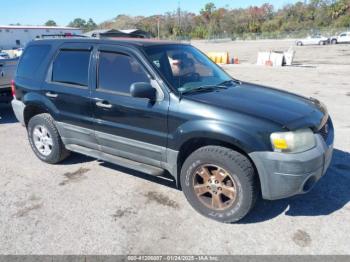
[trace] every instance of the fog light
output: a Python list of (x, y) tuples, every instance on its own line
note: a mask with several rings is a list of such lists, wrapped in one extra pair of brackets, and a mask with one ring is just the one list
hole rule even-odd
[(303, 192), (307, 192), (310, 191), (315, 184), (316, 182), (316, 178), (317, 177), (313, 176), (308, 179), (307, 180), (304, 184), (303, 188)]

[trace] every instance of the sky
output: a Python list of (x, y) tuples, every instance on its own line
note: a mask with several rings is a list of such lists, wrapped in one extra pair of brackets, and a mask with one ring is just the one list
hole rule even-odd
[(0, 25), (14, 24), (19, 23), (23, 25), (42, 25), (48, 20), (54, 20), (58, 25), (65, 26), (71, 21), (78, 17), (85, 19), (92, 18), (97, 24), (113, 18), (120, 14), (125, 14), (135, 16), (140, 15), (147, 16), (151, 15), (162, 14), (168, 11), (173, 11), (177, 9), (179, 3), (182, 10), (198, 13), (202, 9), (207, 2), (212, 2), (218, 7), (232, 7), (230, 8), (247, 7), (253, 5), (258, 5), (268, 2), (278, 8), (284, 5), (293, 2), (297, 2), (294, 0), (277, 0), (273, 1), (259, 0), (167, 0), (129, 0), (125, 1), (119, 0), (7, 0), (1, 2), (0, 9)]

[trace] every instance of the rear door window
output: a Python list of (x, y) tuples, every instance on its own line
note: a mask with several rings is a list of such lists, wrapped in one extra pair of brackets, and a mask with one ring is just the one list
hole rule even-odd
[(110, 91), (123, 94), (129, 94), (131, 85), (136, 82), (150, 82), (150, 78), (148, 74), (138, 60), (126, 54), (121, 53), (105, 52), (101, 51), (99, 55), (98, 76), (98, 90)]
[(52, 73), (52, 81), (61, 83), (86, 87), (88, 86), (88, 81), (90, 58), (91, 52), (86, 50), (61, 50), (57, 56), (53, 64)]
[(33, 79), (35, 76), (39, 68), (43, 62), (50, 51), (51, 47), (50, 45), (33, 45), (35, 46), (30, 46), (26, 48), (20, 60), (20, 62), (17, 69), (17, 76), (25, 78)]

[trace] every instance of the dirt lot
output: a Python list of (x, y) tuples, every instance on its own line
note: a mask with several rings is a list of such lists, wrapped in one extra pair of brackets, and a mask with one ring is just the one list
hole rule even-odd
[(150, 177), (143, 174), (76, 154), (62, 164), (53, 166), (42, 163), (32, 153), (26, 138), (26, 131), (16, 121), (9, 106), (0, 106), (0, 157), (0, 254), (231, 254), (350, 254), (350, 97), (350, 45), (297, 47), (296, 66), (277, 69), (254, 66), (257, 50), (285, 50), (292, 44), (287, 41), (261, 41), (256, 42), (214, 43), (197, 42), (193, 44), (204, 50), (216, 51), (227, 50), (239, 57), (243, 64), (224, 66), (226, 70), (238, 79), (272, 86), (321, 99), (328, 107), (336, 128), (335, 152), (331, 166), (326, 175), (309, 194), (278, 201), (259, 201), (251, 214), (239, 224), (221, 224), (202, 217), (191, 208), (180, 191), (176, 190), (172, 179)]

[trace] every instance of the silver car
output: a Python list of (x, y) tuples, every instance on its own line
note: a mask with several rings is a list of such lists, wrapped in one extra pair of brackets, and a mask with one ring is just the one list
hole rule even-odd
[(328, 43), (329, 41), (329, 39), (328, 38), (321, 35), (315, 35), (311, 36), (306, 37), (308, 38), (300, 39), (296, 40), (296, 44), (297, 46), (310, 45), (324, 45)]

